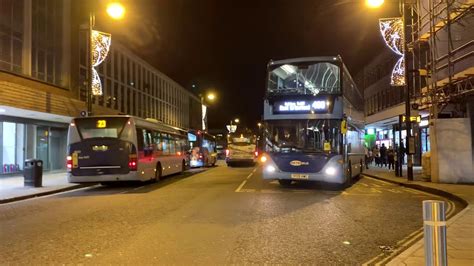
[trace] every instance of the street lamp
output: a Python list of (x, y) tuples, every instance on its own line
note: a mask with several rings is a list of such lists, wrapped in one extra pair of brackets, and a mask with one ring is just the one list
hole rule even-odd
[[(201, 101), (202, 111), (202, 126), (203, 130), (207, 130), (207, 113), (208, 113), (206, 104), (205, 99), (207, 99), (207, 103), (214, 102), (216, 99), (217, 98), (215, 93), (211, 92), (208, 92), (204, 98), (204, 94), (200, 93), (199, 96)], [(194, 84), (191, 86), (195, 86)]]
[(234, 121), (236, 124), (240, 123), (240, 119), (239, 118), (235, 118)]
[(365, 3), (366, 1), (366, 6), (368, 6), (370, 8), (378, 8), (383, 5), (384, 1), (385, 0), (366, 0)]
[(211, 101), (214, 101), (216, 97), (217, 96), (213, 93), (209, 93), (207, 96), (207, 99)]
[[(111, 34), (94, 30), (95, 20), (95, 15), (92, 10), (89, 14), (88, 37), (88, 60), (87, 83), (86, 100), (87, 112), (87, 116), (92, 116), (92, 95), (102, 95), (102, 88), (100, 79), (98, 74), (94, 67), (95, 67), (104, 61), (110, 48), (111, 40)], [(125, 13), (125, 8), (119, 2), (112, 2), (107, 5), (106, 11), (110, 17), (116, 20), (122, 19)]]
[[(401, 33), (397, 33), (391, 37), (391, 41), (384, 40), (391, 50), (402, 56), (397, 63), (392, 74), (392, 85), (397, 86), (403, 86), (406, 92), (405, 105), (405, 114), (406, 136), (405, 147), (408, 156), (407, 165), (407, 180), (412, 181), (413, 179), (413, 163), (414, 141), (411, 135), (411, 91), (409, 79), (409, 74), (406, 67), (408, 60), (407, 37), (410, 37), (411, 32), (407, 34), (409, 29), (406, 22), (406, 16), (411, 14), (405, 10), (407, 5), (404, 0), (400, 1), (401, 21)], [(384, 0), (366, 0), (367, 7), (378, 8), (383, 4)], [(398, 161), (401, 162), (402, 155), (399, 151), (398, 153), (400, 157)], [(400, 127), (400, 145), (401, 143), (401, 125)], [(386, 27), (390, 24), (380, 24)], [(397, 41), (401, 47), (396, 47)], [(401, 170), (399, 172), (401, 177), (402, 175)], [(395, 27), (389, 26), (390, 29)], [(400, 170), (402, 169), (400, 164)]]
[(114, 19), (118, 20), (123, 18), (125, 13), (125, 9), (123, 5), (117, 2), (112, 2), (114, 3), (109, 3), (106, 10), (109, 16)]

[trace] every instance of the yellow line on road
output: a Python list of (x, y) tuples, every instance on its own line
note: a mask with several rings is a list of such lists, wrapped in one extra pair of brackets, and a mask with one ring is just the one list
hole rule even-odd
[(240, 192), (240, 191), (245, 184), (246, 184), (247, 180), (244, 180), (240, 185), (235, 191), (236, 192)]
[(253, 172), (249, 174), (246, 178), (247, 180), (250, 179), (250, 178), (253, 174)]

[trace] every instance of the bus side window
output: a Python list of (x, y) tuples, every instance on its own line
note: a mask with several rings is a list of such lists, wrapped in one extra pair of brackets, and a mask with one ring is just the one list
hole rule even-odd
[(158, 156), (162, 155), (163, 153), (161, 137), (159, 132), (153, 131), (152, 134), (152, 141), (154, 148), (154, 153)]
[(162, 149), (162, 153), (165, 155), (169, 155), (170, 153), (169, 139), (168, 134), (161, 133)]
[(150, 130), (143, 130), (144, 140), (144, 155), (145, 157), (149, 157), (153, 155), (153, 146), (151, 140), (151, 134), (152, 134)]
[(176, 151), (176, 147), (175, 136), (171, 135), (169, 135), (169, 153), (173, 155), (175, 154), (177, 150)]
[(145, 145), (144, 140), (144, 136), (143, 132), (144, 130), (140, 128), (137, 128), (136, 130), (137, 142), (138, 148), (137, 146), (139, 157), (143, 157), (144, 145)]

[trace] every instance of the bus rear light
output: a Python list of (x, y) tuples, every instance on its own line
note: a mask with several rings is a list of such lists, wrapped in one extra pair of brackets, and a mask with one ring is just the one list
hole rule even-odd
[(226, 157), (229, 157), (230, 153), (230, 150), (228, 149), (225, 150)]
[(132, 154), (130, 155), (129, 156), (129, 163), (128, 161), (129, 170), (133, 171), (137, 171), (137, 159), (136, 155)]
[(258, 157), (259, 154), (258, 151), (255, 151), (254, 153), (256, 158), (257, 157)]
[(73, 165), (72, 156), (67, 156), (67, 170), (69, 171), (71, 170)]
[(177, 154), (179, 156), (183, 155), (182, 154), (182, 153), (178, 151)]

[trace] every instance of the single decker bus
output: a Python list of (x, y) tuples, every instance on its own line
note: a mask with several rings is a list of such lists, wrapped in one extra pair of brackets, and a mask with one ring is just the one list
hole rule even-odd
[(164, 124), (153, 119), (145, 119), (124, 115), (113, 115), (109, 116), (98, 116), (75, 118), (70, 123), (68, 135), (67, 167), (68, 171), (68, 181), (72, 183), (84, 183), (95, 182), (106, 183), (120, 181), (155, 181), (167, 175), (183, 172), (186, 166), (185, 155), (187, 144), (186, 131)]
[(226, 158), (226, 162), (228, 166), (232, 166), (236, 164), (242, 163), (251, 164), (255, 164), (258, 153), (256, 145), (256, 136), (251, 132), (242, 132), (240, 133), (229, 133), (227, 141)]

